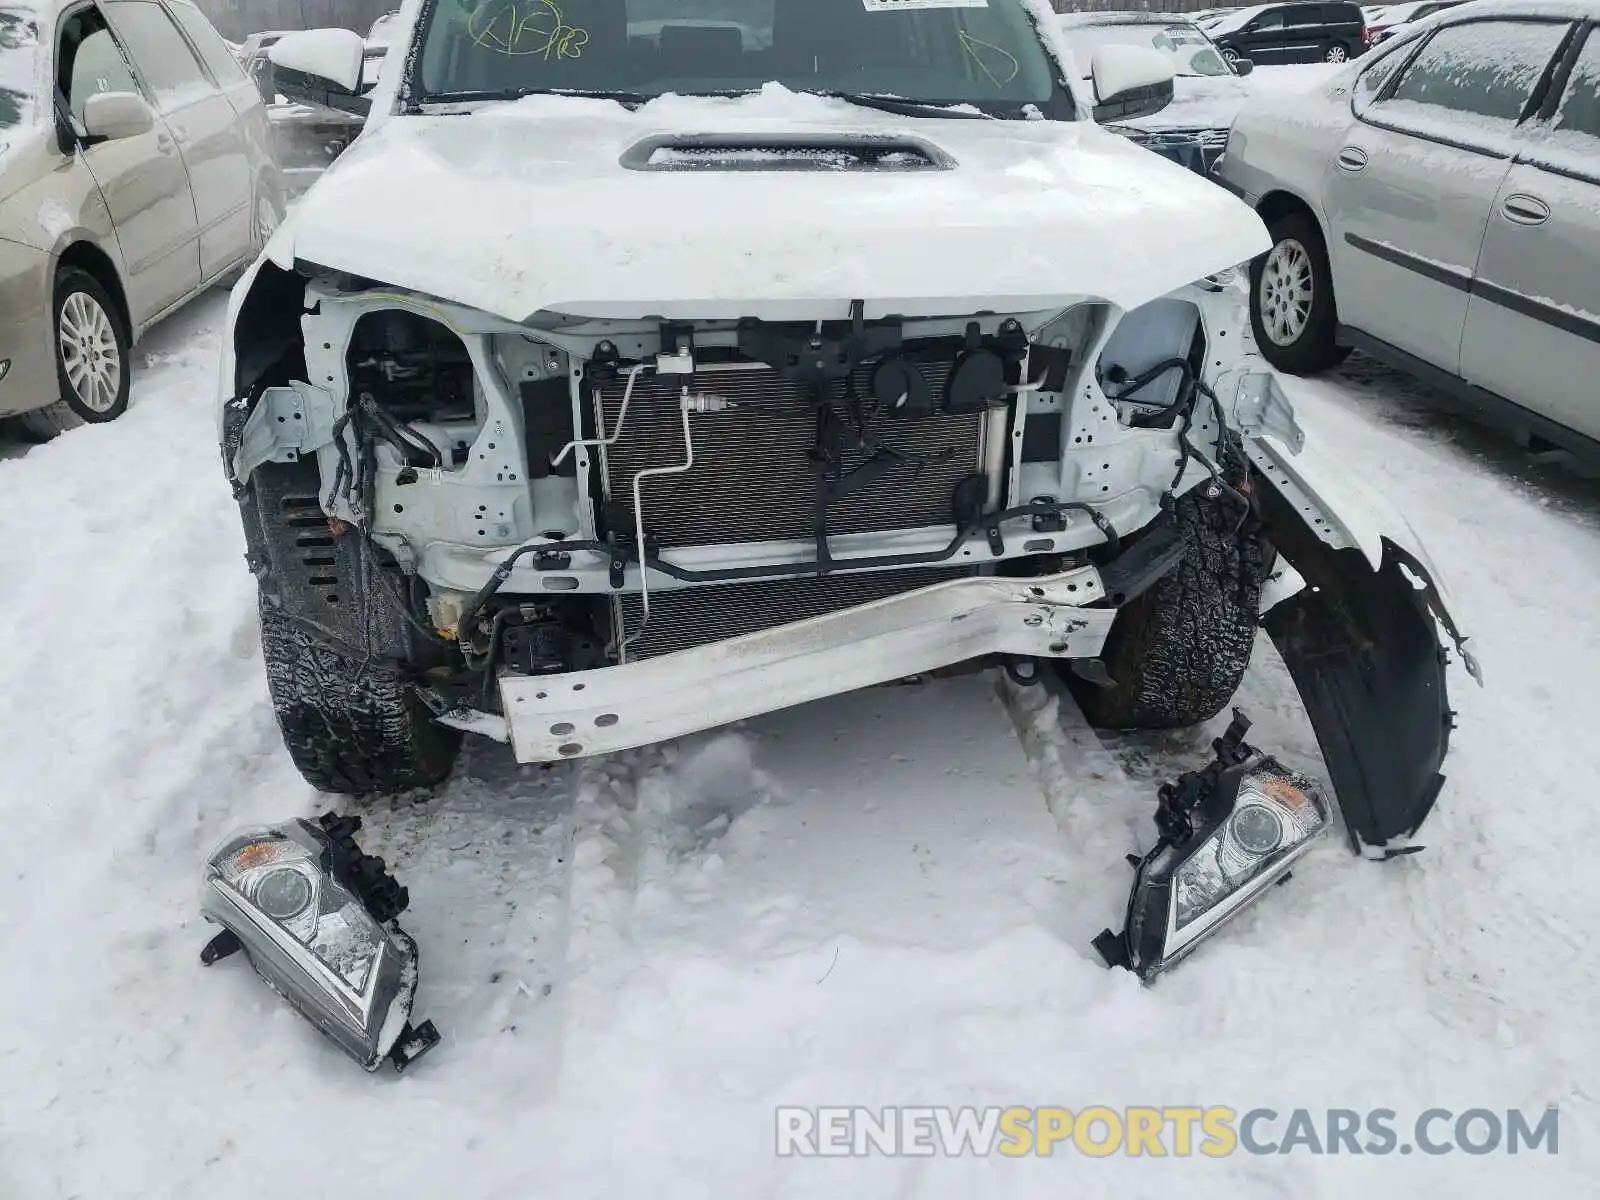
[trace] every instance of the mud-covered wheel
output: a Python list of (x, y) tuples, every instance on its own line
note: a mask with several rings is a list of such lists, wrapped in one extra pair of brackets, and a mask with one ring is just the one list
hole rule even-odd
[(391, 666), (356, 661), (263, 603), (260, 610), (261, 639), (270, 693), (285, 745), (303, 778), (323, 792), (361, 796), (393, 793), (439, 784), (451, 770), (460, 744), (460, 733), (435, 724), (414, 692)]
[(1063, 672), (1088, 720), (1096, 727), (1121, 730), (1181, 727), (1204, 722), (1222, 710), (1233, 697), (1247, 669), (1255, 639), (1264, 566), (1265, 543), (1257, 519), (1248, 515), (1241, 525), (1239, 505), (1226, 496), (1207, 500), (1203, 487), (1178, 499), (1173, 516), (1186, 542), (1186, 555), (1169, 575), (1120, 610), (1100, 657), (1114, 685), (1103, 688)]

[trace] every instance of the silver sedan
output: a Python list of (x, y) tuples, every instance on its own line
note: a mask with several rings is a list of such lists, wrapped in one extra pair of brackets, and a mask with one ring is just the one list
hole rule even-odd
[(1355, 346), (1423, 377), (1481, 417), (1514, 431), (1600, 458), (1600, 159), (1600, 7), (1591, 0), (1488, 0), (1447, 10), (1398, 36), (1308, 94), (1254, 99), (1239, 112), (1218, 172), (1218, 178), (1258, 209), (1276, 244), (1251, 267), (1254, 334), (1265, 356), (1280, 369), (1302, 375), (1332, 366)]

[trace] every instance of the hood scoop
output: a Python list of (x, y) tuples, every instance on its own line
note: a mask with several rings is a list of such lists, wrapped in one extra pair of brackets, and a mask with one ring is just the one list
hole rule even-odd
[(620, 165), (635, 171), (887, 171), (908, 172), (952, 169), (956, 162), (937, 147), (919, 138), (898, 135), (732, 134), (659, 135), (640, 140), (621, 155)]

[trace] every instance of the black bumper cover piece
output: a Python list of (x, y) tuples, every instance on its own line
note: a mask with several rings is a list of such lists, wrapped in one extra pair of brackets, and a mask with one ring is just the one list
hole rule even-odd
[(1447, 651), (1440, 639), (1438, 613), (1444, 611), (1425, 569), (1405, 551), (1385, 540), (1383, 561), (1376, 573), (1359, 549), (1332, 549), (1311, 533), (1281, 499), (1263, 489), (1263, 506), (1274, 541), (1306, 581), (1306, 589), (1270, 609), (1262, 621), (1286, 664), (1306, 707), (1355, 849), (1386, 849), (1391, 839), (1411, 837), (1433, 809), (1445, 779), (1441, 771), (1454, 721), (1446, 690)]

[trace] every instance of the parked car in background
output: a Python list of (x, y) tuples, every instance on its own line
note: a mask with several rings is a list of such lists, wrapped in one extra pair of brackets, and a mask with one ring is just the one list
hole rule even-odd
[[(292, 101), (279, 94), (269, 51), (283, 36), (273, 33), (268, 44), (254, 52), (246, 64), (267, 106), (275, 149), (286, 191), (292, 195), (309, 187), (353, 141), (364, 125), (364, 115), (331, 107)], [(364, 95), (375, 88), (390, 46), (388, 35), (401, 36), (395, 25), (399, 13), (392, 13), (378, 19), (365, 42), (360, 93)]]
[(26, 9), (0, 0), (0, 417), (11, 417), (35, 435), (47, 436), (81, 423), (111, 421), (127, 408), (130, 348), (150, 324), (250, 262), (283, 215), (282, 194), (261, 99), (215, 30), (189, 0), (107, 0), (98, 4), (53, 0)]
[(1253, 326), (1264, 355), (1281, 370), (1310, 374), (1338, 362), (1354, 346), (1412, 371), (1494, 423), (1600, 459), (1600, 144), (1600, 37), (1592, 1), (1488, 0), (1434, 18), (1430, 25), (1396, 37), (1315, 93), (1251, 100), (1237, 118), (1219, 174), (1265, 218), (1275, 246), (1251, 268)]
[(386, 47), (401, 34), (400, 11), (394, 10), (383, 15), (375, 20), (366, 36), (366, 42), (369, 48), (376, 46)]
[(1258, 65), (1315, 62), (1343, 62), (1360, 55), (1367, 48), (1362, 35), (1367, 22), (1359, 6), (1349, 3), (1298, 4), (1264, 4), (1240, 10), (1213, 22), (1206, 31), (1226, 59), (1250, 58)]
[(1182, 16), (1126, 11), (1069, 13), (1058, 18), (1082, 78), (1087, 84), (1093, 52), (1106, 45), (1130, 45), (1156, 49), (1172, 61), (1176, 73), (1173, 102), (1157, 113), (1108, 125), (1119, 133), (1205, 174), (1223, 151), (1234, 114), (1250, 93), (1239, 76), (1248, 74), (1253, 65), (1247, 57), (1228, 62), (1197, 24)]
[(286, 30), (265, 30), (248, 35), (239, 46), (239, 52), (244, 60), (248, 61), (258, 54), (263, 54), (269, 47), (292, 31)]
[(1389, 6), (1368, 15), (1363, 39), (1369, 47), (1375, 45), (1402, 30), (1408, 25), (1448, 8), (1457, 6), (1467, 0), (1416, 0), (1412, 2)]

